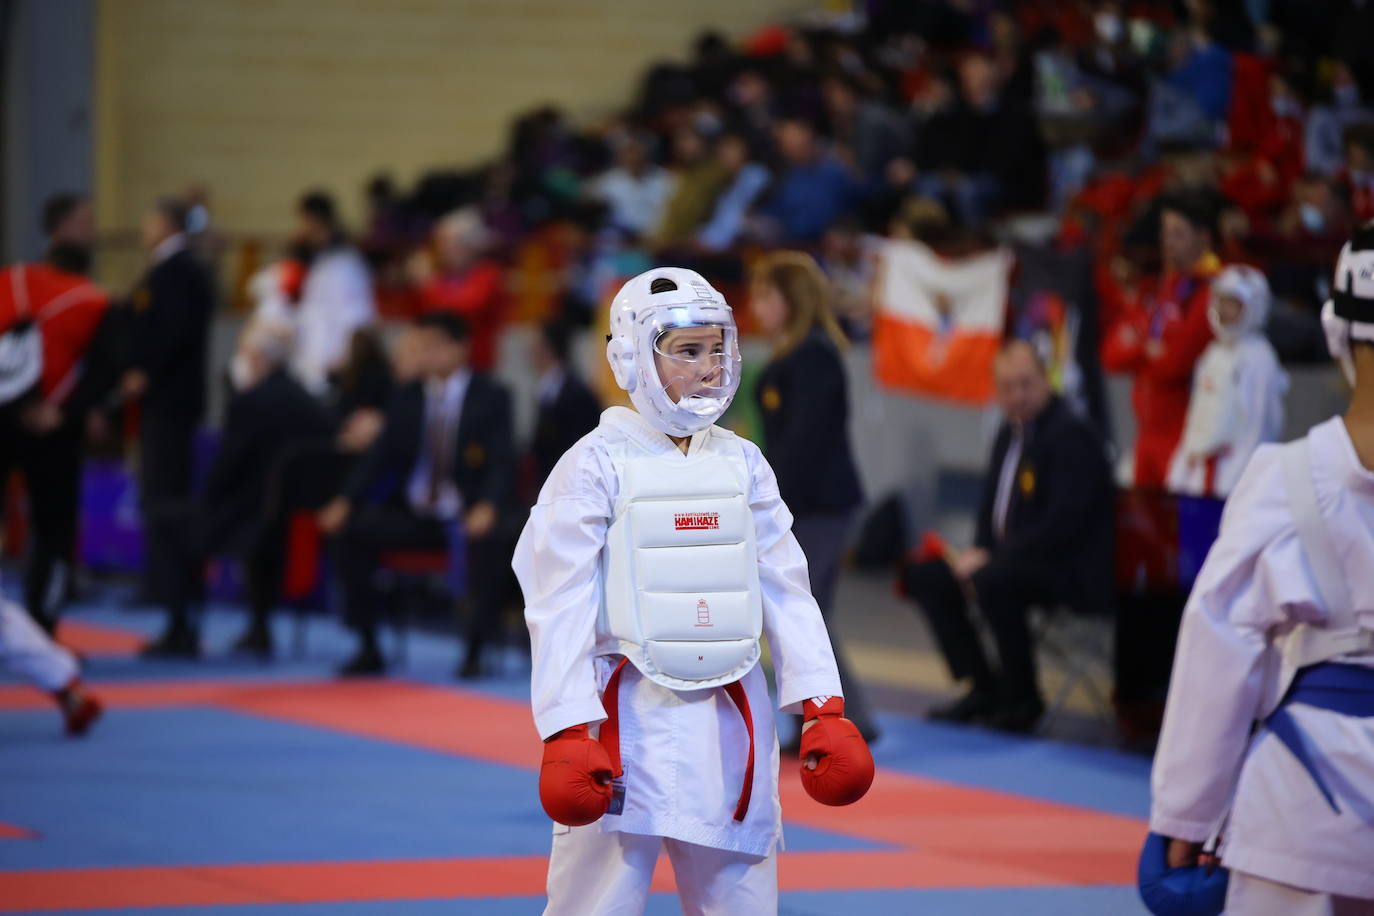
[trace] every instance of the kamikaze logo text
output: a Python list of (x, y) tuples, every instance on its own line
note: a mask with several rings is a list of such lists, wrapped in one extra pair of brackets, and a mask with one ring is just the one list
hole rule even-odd
[(703, 530), (720, 529), (720, 518), (719, 513), (675, 513), (675, 530)]

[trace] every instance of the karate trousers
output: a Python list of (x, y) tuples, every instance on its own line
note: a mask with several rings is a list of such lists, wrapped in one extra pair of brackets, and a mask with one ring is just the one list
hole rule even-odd
[(572, 828), (555, 825), (547, 888), (549, 900), (544, 916), (640, 916), (647, 906), (652, 877), (661, 850), (666, 851), (674, 872), (680, 902), (685, 916), (764, 916), (778, 912), (777, 850), (765, 858), (654, 836), (602, 831), (598, 823)]

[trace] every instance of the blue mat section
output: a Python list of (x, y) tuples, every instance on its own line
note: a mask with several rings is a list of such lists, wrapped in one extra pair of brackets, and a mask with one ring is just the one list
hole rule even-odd
[[(1146, 913), (1133, 888), (1105, 887), (1100, 888), (892, 891), (800, 892), (781, 894), (779, 916), (911, 916), (982, 916), (1011, 913), (1021, 916), (1129, 916)], [(466, 916), (526, 916), (540, 912), (545, 901), (541, 896), (493, 900), (436, 900), (332, 904), (264, 905), (158, 908), (154, 910), (109, 909), (58, 912), (56, 916), (225, 916), (449, 916), (460, 913)], [(669, 916), (683, 912), (674, 894), (654, 894), (646, 911), (647, 916)]]

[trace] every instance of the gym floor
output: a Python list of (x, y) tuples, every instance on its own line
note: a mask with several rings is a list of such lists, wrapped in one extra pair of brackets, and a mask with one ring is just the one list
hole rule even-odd
[[(141, 661), (135, 650), (160, 624), (159, 616), (106, 597), (71, 608), (61, 636), (87, 658), (86, 675), (110, 709), (86, 739), (67, 740), (48, 697), (0, 674), (0, 913), (310, 916), (317, 914), (523, 914), (539, 912), (550, 829), (534, 791), (538, 749), (527, 706), (527, 663), (516, 652), (501, 660), (501, 672), (474, 686), (450, 678), (457, 653), (450, 637), (412, 633), (404, 665), (384, 680), (338, 682), (331, 671), (352, 646), (349, 636), (329, 619), (311, 618), (304, 653), (292, 653), (293, 620), (276, 621), (283, 658), (270, 666), (221, 654), (242, 624), (239, 613), (212, 607), (204, 623), (207, 658), (199, 663)], [(1134, 891), (1135, 858), (1146, 826), (1149, 760), (1105, 745), (1107, 731), (1086, 697), (1073, 695), (1042, 737), (1023, 738), (923, 722), (918, 713), (947, 686), (916, 620), (876, 579), (848, 576), (838, 606), (861, 609), (841, 624), (882, 712), (876, 785), (861, 803), (846, 809), (824, 809), (805, 796), (796, 777), (784, 771), (782, 782), (786, 845), (780, 864), (782, 912), (792, 914), (1125, 914), (1143, 912)], [(657, 874), (651, 914), (679, 913), (669, 868)]]

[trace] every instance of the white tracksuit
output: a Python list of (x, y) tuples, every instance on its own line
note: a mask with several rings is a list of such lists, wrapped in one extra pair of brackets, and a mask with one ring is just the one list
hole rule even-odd
[(79, 673), (77, 662), (71, 653), (51, 640), (24, 609), (13, 602), (0, 598), (0, 662), (33, 682), (44, 690), (55, 691), (67, 686)]
[[(1319, 768), (1330, 784), (1348, 789), (1342, 796), (1367, 799), (1366, 812), (1349, 803), (1339, 815), (1332, 811), (1296, 757), (1267, 729), (1251, 734), (1251, 725), (1276, 707), (1281, 689), (1279, 661), (1285, 639), (1296, 623), (1323, 625), (1329, 617), (1293, 522), (1278, 446), (1259, 447), (1225, 508), (1219, 539), (1209, 553), (1184, 613), (1164, 724), (1154, 764), (1151, 830), (1183, 840), (1206, 841), (1224, 823), (1220, 858), (1232, 873), (1232, 914), (1305, 912), (1291, 899), (1295, 888), (1305, 892), (1314, 912), (1344, 912), (1338, 898), (1374, 899), (1374, 822), (1363, 815), (1374, 815), (1374, 722), (1294, 703), (1288, 711), (1316, 747)], [(1316, 502), (1362, 627), (1374, 625), (1374, 474), (1361, 466), (1342, 420), (1335, 418), (1316, 427), (1308, 434)], [(1374, 655), (1340, 660), (1374, 666)], [(1374, 912), (1374, 908), (1355, 903), (1355, 912)]]
[[(659, 850), (665, 846), (674, 865), (684, 906), (689, 912), (758, 913), (776, 910), (776, 853), (781, 837), (777, 745), (765, 676), (756, 665), (742, 680), (753, 715), (757, 759), (750, 807), (743, 823), (732, 820), (745, 769), (748, 742), (741, 715), (721, 688), (677, 692), (648, 680), (630, 664), (623, 674), (618, 705), (625, 788), (624, 811), (582, 828), (556, 827), (549, 874), (550, 913), (641, 913)], [(661, 456), (681, 455), (676, 445), (634, 411), (615, 406), (604, 413), (601, 424), (564, 455), (546, 483), (516, 548), (513, 565), (524, 592), (533, 653), (532, 704), (538, 734), (544, 739), (571, 725), (605, 720), (600, 694), (618, 658), (618, 643), (598, 620), (603, 598), (602, 553), (618, 499), (620, 475), (605, 444), (608, 429)], [(743, 442), (751, 483), (748, 500), (755, 527), (764, 630), (775, 667), (781, 708), (796, 713), (807, 698), (842, 694), (824, 622), (810, 593), (805, 557), (790, 531), (792, 516), (780, 498), (774, 475), (756, 446)], [(692, 436), (684, 462), (718, 449), (739, 447), (732, 434), (712, 426)]]
[(1271, 345), (1258, 329), (1232, 341), (1214, 340), (1205, 350), (1195, 370), (1191, 396), (1184, 431), (1169, 468), (1167, 485), (1172, 492), (1198, 496), (1227, 496), (1236, 485), (1254, 450), (1261, 444), (1278, 440), (1283, 428), (1283, 396), (1289, 384)]

